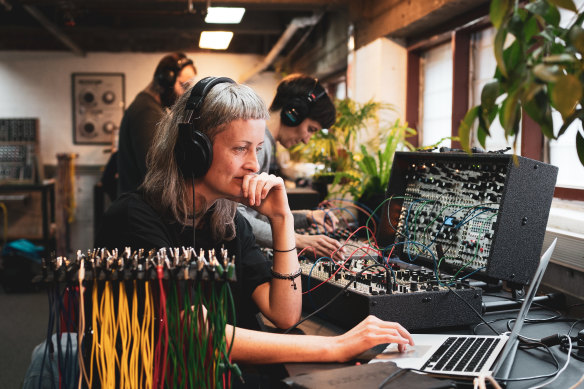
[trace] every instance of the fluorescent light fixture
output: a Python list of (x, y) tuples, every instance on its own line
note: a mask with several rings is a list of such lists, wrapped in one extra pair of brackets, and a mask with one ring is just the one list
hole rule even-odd
[(243, 16), (245, 12), (245, 8), (231, 7), (209, 7), (207, 10), (207, 14), (205, 18), (205, 23), (228, 24), (235, 24), (240, 23)]
[(208, 49), (223, 50), (227, 49), (233, 36), (233, 32), (229, 31), (203, 31), (200, 36), (199, 47), (204, 49)]

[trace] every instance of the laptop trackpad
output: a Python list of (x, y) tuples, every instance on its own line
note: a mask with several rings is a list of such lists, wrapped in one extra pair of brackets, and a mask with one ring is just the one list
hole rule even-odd
[(397, 344), (389, 344), (383, 352), (375, 356), (370, 362), (371, 363), (389, 361), (395, 362), (400, 368), (412, 368), (419, 369), (422, 367), (424, 362), (445, 339), (446, 339), (447, 335), (412, 334), (414, 340), (415, 346), (407, 346), (405, 352), (399, 352), (398, 349)]

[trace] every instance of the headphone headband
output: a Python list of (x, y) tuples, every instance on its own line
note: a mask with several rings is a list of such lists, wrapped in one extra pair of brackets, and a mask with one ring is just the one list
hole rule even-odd
[(193, 124), (195, 120), (200, 119), (200, 109), (201, 109), (205, 98), (209, 91), (216, 85), (222, 83), (235, 83), (231, 78), (225, 77), (205, 77), (195, 84), (191, 91), (186, 103), (186, 113), (185, 122), (189, 124)]
[(189, 58), (185, 57), (184, 58), (180, 58), (177, 62), (177, 68), (179, 72), (184, 68), (189, 65), (194, 65), (193, 61)]
[(318, 81), (319, 80), (315, 78), (315, 84), (311, 91), (308, 94), (307, 98), (309, 103), (314, 103), (326, 94), (326, 91)]
[(287, 126), (294, 127), (299, 125), (307, 118), (316, 102), (321, 98), (326, 95), (326, 91), (315, 77), (314, 81), (314, 85), (306, 95), (302, 95), (298, 97), (292, 97), (289, 101), (284, 104), (280, 113), (282, 123)]

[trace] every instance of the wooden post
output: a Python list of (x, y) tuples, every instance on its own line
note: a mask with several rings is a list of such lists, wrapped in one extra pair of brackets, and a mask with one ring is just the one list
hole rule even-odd
[(73, 221), (76, 207), (75, 198), (75, 154), (67, 154), (63, 153), (57, 155), (58, 162), (57, 169), (56, 194), (56, 256), (67, 256), (71, 252), (70, 243), (69, 224)]

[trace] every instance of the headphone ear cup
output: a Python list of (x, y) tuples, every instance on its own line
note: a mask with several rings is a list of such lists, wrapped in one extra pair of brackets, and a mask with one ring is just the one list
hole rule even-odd
[(302, 99), (298, 98), (292, 98), (282, 109), (280, 113), (281, 118), (281, 122), (285, 125), (290, 127), (294, 127), (300, 125), (306, 118), (308, 114), (310, 109), (308, 103)]
[(197, 130), (194, 130), (193, 126), (187, 123), (183, 123), (179, 125), (179, 138), (175, 147), (175, 160), (182, 175), (185, 179), (192, 178), (199, 178), (205, 175), (211, 166), (213, 154), (212, 151), (212, 144), (209, 138), (203, 133)]
[(169, 69), (163, 69), (162, 71), (156, 74), (156, 78), (159, 85), (165, 89), (167, 89), (174, 86), (174, 85), (176, 81), (177, 72), (175, 70)]
[(212, 149), (212, 144), (209, 138), (203, 133), (195, 129), (192, 136), (193, 148), (194, 148), (193, 152), (195, 159), (193, 166), (194, 176), (196, 178), (204, 176), (208, 171), (212, 163), (213, 154)]

